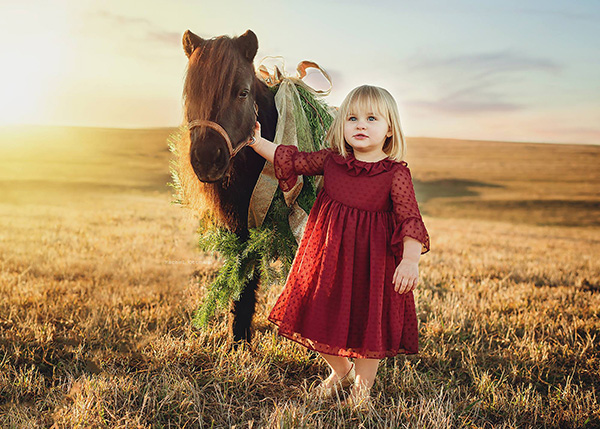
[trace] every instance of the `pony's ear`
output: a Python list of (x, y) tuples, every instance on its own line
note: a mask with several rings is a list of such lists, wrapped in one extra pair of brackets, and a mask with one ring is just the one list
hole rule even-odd
[(252, 63), (257, 52), (258, 48), (258, 41), (257, 37), (253, 31), (247, 30), (243, 35), (239, 36), (236, 40), (236, 46), (248, 61)]
[(188, 59), (192, 55), (193, 51), (205, 41), (202, 38), (196, 35), (189, 30), (186, 31), (183, 35), (182, 41), (184, 50)]

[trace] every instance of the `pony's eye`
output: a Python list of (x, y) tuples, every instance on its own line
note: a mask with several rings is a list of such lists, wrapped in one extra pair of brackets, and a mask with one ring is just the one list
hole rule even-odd
[(249, 90), (245, 89), (243, 90), (239, 93), (239, 97), (242, 98), (247, 98), (249, 94)]

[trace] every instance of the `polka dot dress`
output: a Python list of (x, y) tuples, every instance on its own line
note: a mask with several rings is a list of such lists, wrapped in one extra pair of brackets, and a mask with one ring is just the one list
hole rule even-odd
[(288, 191), (295, 183), (299, 174), (324, 176), (324, 185), (310, 213), (305, 230), (284, 289), (269, 316), (269, 320), (279, 326), (279, 334), (318, 352), (349, 357), (378, 359), (402, 353), (413, 354), (418, 352), (418, 328), (413, 293), (409, 292), (401, 295), (394, 291), (392, 280), (395, 269), (402, 257), (404, 236), (409, 236), (423, 243), (422, 253), (429, 251), (429, 237), (419, 211), (409, 170), (405, 162), (396, 162), (389, 159), (371, 163), (359, 161), (351, 154), (345, 158), (327, 148), (318, 152), (299, 152), (296, 147), (281, 145), (276, 150), (274, 163), (276, 175), (283, 190)]

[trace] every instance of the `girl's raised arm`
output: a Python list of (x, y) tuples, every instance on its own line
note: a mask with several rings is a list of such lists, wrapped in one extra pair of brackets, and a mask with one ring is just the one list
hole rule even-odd
[(256, 122), (254, 133), (255, 143), (248, 145), (251, 147), (260, 155), (268, 161), (272, 163), (274, 162), (274, 156), (277, 145), (261, 137), (261, 127), (259, 122)]
[(324, 173), (324, 163), (331, 149), (324, 149), (314, 152), (300, 152), (296, 146), (288, 145), (277, 145), (265, 139), (260, 136), (260, 124), (257, 122), (255, 129), (255, 143), (249, 144), (256, 152), (274, 165), (274, 169), (275, 175), (279, 182), (281, 189), (285, 192), (290, 191), (296, 184), (298, 175), (310, 175), (308, 176), (321, 175)]

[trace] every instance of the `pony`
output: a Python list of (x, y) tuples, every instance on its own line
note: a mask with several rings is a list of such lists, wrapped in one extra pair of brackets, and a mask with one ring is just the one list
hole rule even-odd
[[(222, 36), (205, 40), (187, 29), (182, 38), (183, 48), (188, 60), (183, 92), (184, 106), (184, 118), (189, 140), (189, 162), (198, 181), (194, 186), (203, 202), (196, 206), (210, 213), (220, 225), (235, 233), (240, 240), (247, 240), (249, 235), (248, 214), (251, 195), (265, 163), (264, 159), (246, 145), (253, 136), (256, 120), (261, 123), (262, 135), (269, 140), (274, 140), (278, 116), (273, 93), (264, 82), (257, 77), (253, 64), (258, 48), (258, 38), (250, 29), (238, 37)], [(238, 300), (232, 303), (229, 330), (234, 342), (251, 342), (251, 326), (256, 304), (256, 293), (259, 281), (259, 274), (255, 274), (242, 292)]]

